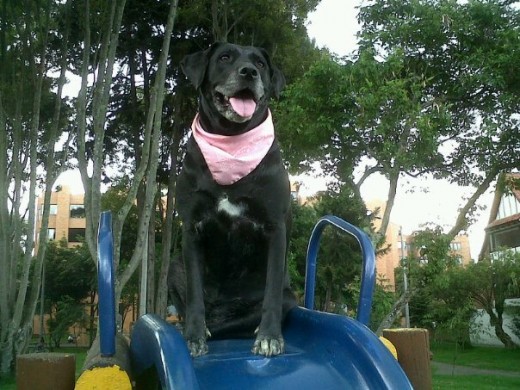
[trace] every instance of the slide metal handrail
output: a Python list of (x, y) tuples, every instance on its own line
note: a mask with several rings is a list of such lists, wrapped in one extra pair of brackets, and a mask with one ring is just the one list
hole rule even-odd
[(355, 237), (361, 247), (363, 262), (362, 268), (360, 296), (357, 311), (357, 320), (365, 325), (369, 324), (371, 312), (372, 299), (375, 282), (375, 252), (371, 241), (367, 234), (353, 225), (336, 216), (328, 215), (321, 218), (316, 224), (311, 235), (308, 246), (307, 255), (305, 284), (304, 303), (305, 308), (312, 310), (314, 309), (314, 304), (316, 280), (317, 256), (319, 248), (319, 242), (323, 231), (326, 226), (331, 225)]

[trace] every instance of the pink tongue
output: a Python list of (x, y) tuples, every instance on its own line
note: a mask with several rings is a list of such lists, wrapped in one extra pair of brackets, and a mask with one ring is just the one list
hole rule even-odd
[(256, 102), (252, 99), (243, 99), (235, 97), (229, 97), (229, 101), (233, 108), (236, 113), (242, 117), (250, 117), (253, 115), (256, 108)]

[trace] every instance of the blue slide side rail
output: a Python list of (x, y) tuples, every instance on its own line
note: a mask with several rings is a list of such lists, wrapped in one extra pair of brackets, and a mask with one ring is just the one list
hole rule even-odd
[(111, 211), (106, 211), (101, 213), (98, 232), (98, 284), (99, 300), (98, 304), (99, 316), (100, 338), (100, 351), (102, 356), (111, 356), (115, 355), (116, 319), (115, 297), (114, 276), (113, 253), (112, 218)]
[(360, 245), (362, 253), (363, 263), (360, 294), (357, 311), (357, 320), (365, 325), (369, 324), (371, 312), (372, 297), (375, 284), (375, 252), (372, 243), (367, 234), (358, 228), (336, 216), (328, 215), (321, 218), (316, 224), (310, 238), (307, 253), (307, 259), (305, 283), (304, 304), (305, 308), (312, 310), (314, 309), (314, 304), (316, 277), (317, 259), (320, 238), (325, 227), (331, 225), (355, 237)]

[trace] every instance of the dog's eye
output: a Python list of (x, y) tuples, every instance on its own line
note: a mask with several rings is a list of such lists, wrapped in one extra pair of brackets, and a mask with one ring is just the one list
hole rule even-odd
[(222, 62), (227, 62), (231, 60), (231, 56), (228, 54), (222, 54), (219, 59)]
[(263, 68), (265, 67), (265, 63), (264, 62), (259, 60), (256, 64), (258, 68)]

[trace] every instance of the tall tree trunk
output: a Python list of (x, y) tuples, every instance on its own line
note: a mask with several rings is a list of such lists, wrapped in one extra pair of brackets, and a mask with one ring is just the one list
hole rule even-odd
[[(45, 162), (46, 177), (43, 207), (42, 223), (39, 233), (39, 237), (45, 239), (40, 239), (36, 259), (36, 268), (40, 272), (34, 272), (31, 285), (39, 287), (31, 290), (30, 298), (24, 308), (25, 312), (23, 323), (21, 327), (25, 329), (32, 329), (32, 325), (37, 305), (40, 288), (42, 281), (46, 248), (49, 213), (52, 189), (57, 178), (66, 166), (66, 152), (61, 156), (61, 160), (55, 155), (56, 143), (59, 138), (59, 126), (61, 119), (61, 112), (63, 88), (66, 82), (67, 58), (67, 48), (70, 29), (70, 25), (69, 8), (67, 8), (66, 17), (66, 29), (63, 36), (61, 49), (62, 55), (60, 66), (60, 75), (58, 81), (58, 86), (52, 122), (49, 130), (47, 146), (47, 154)], [(21, 347), (19, 352), (23, 352), (27, 344), (28, 339)], [(65, 151), (68, 146), (69, 139), (63, 147)], [(69, 2), (64, 5), (70, 7)]]
[(502, 313), (498, 309), (496, 313), (492, 305), (485, 308), (487, 313), (490, 317), (490, 324), (494, 327), (497, 338), (503, 343), (506, 348), (511, 349), (519, 347), (512, 339), (510, 335), (504, 330), (503, 325), (503, 317)]
[[(15, 21), (22, 36), (22, 43), (26, 57), (24, 59), (29, 65), (30, 74), (29, 83), (25, 83), (22, 76), (13, 81), (13, 85), (19, 84), (23, 95), (27, 96), (30, 87), (32, 91), (32, 101), (29, 135), (24, 141), (26, 149), (22, 151), (22, 117), (18, 112), (13, 119), (13, 149), (11, 149), (11, 167), (7, 162), (10, 157), (2, 155), (9, 150), (4, 133), (0, 138), (2, 149), (0, 161), (5, 167), (1, 176), (2, 194), (0, 213), (2, 220), (2, 226), (0, 235), (2, 255), (5, 267), (2, 272), (9, 280), (0, 282), (4, 286), (0, 293), (0, 326), (2, 330), (0, 334), (0, 374), (8, 373), (11, 367), (16, 353), (23, 351), (32, 334), (32, 324), (41, 281), (42, 254), (33, 262), (34, 237), (37, 170), (39, 164), (37, 157), (39, 146), (40, 117), (43, 83), (47, 70), (47, 42), (49, 33), (51, 2), (46, 2), (42, 11), (35, 12), (25, 4), (23, 21)], [(47, 147), (49, 159), (54, 157), (54, 146), (58, 125), (51, 126)], [(20, 214), (22, 196), (27, 196), (28, 207), (27, 229), (22, 233), (21, 222), (26, 213)], [(0, 121), (3, 130), (8, 131), (3, 104), (0, 100)], [(51, 163), (46, 168), (48, 172), (47, 187), (53, 183), (55, 165)], [(24, 189), (23, 174), (25, 169), (29, 170), (28, 196)], [(27, 297), (31, 267), (33, 265), (33, 273), (31, 294)], [(56, 107), (61, 106), (60, 88), (58, 92)], [(36, 40), (40, 45), (37, 53), (33, 47)], [(45, 234), (40, 241), (42, 249), (45, 244)], [(60, 77), (59, 87), (64, 85), (64, 77)], [(22, 254), (20, 245), (23, 241), (25, 246)], [(31, 27), (35, 25), (39, 27), (35, 33)], [(59, 111), (55, 111), (55, 118), (59, 118)], [(38, 40), (32, 39), (33, 34), (37, 34)], [(9, 201), (9, 190), (13, 195)], [(4, 95), (0, 93), (1, 101)]]
[(468, 200), (464, 206), (460, 209), (456, 221), (454, 225), (446, 235), (451, 239), (449, 240), (453, 240), (461, 230), (468, 228), (468, 214), (474, 207), (476, 203), (482, 194), (488, 189), (490, 185), (496, 178), (499, 172), (497, 169), (492, 169), (476, 189), (472, 196)]
[[(144, 245), (144, 240), (148, 238), (148, 229), (150, 220), (155, 214), (156, 178), (159, 156), (159, 144), (161, 135), (162, 113), (164, 94), (167, 60), (173, 28), (177, 10), (177, 4), (178, 0), (172, 0), (167, 20), (162, 48), (157, 73), (150, 97), (150, 105), (146, 122), (145, 133), (148, 137), (145, 136), (145, 144), (143, 148), (142, 161), (136, 172), (143, 178), (146, 170), (146, 177), (144, 177), (145, 187), (145, 201), (142, 216), (139, 222), (138, 232), (138, 236), (134, 252), (127, 268), (121, 273), (116, 286), (116, 290), (115, 294), (116, 302), (120, 300), (122, 290), (135, 271), (142, 259)], [(118, 215), (118, 222), (122, 228), (122, 223), (119, 218), (121, 211)], [(132, 201), (135, 197), (135, 191), (133, 194)], [(116, 231), (115, 233), (120, 236), (120, 232)], [(141, 179), (134, 179), (141, 183)], [(128, 210), (132, 204), (128, 204)]]
[(402, 294), (392, 307), (390, 311), (381, 322), (378, 327), (376, 331), (376, 335), (381, 336), (384, 329), (390, 328), (397, 318), (402, 311), (405, 306), (409, 301), (412, 295), (413, 295), (413, 291), (409, 290)]
[(399, 178), (399, 173), (400, 173), (398, 168), (394, 168), (390, 174), (390, 183), (385, 210), (382, 218), (381, 225), (378, 232), (380, 236), (385, 237), (387, 229), (390, 222), (390, 218), (391, 214), (394, 204), (397, 191), (397, 187)]
[[(148, 230), (148, 240), (147, 251), (145, 260), (148, 259), (148, 267), (147, 284), (148, 290), (146, 293), (146, 297), (147, 301), (146, 303), (147, 313), (154, 311), (155, 305), (155, 294), (156, 256), (155, 239), (156, 217), (155, 212), (153, 212), (150, 218)], [(159, 190), (155, 192), (158, 194), (159, 202), (161, 201), (160, 196), (160, 192)], [(153, 204), (157, 204), (156, 200)], [(154, 207), (154, 211), (157, 209)]]
[[(177, 173), (177, 161), (184, 125), (178, 120), (174, 123), (172, 139), (170, 145), (170, 167), (168, 179), (168, 188), (165, 215), (162, 226), (162, 242), (161, 267), (157, 283), (155, 308), (154, 312), (160, 316), (165, 317), (166, 313), (168, 293), (167, 278), (169, 271), (171, 250), (173, 245), (173, 229), (175, 202), (175, 196)], [(180, 99), (175, 97), (175, 108), (174, 112), (177, 114), (177, 118), (180, 118)]]

